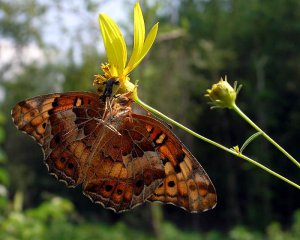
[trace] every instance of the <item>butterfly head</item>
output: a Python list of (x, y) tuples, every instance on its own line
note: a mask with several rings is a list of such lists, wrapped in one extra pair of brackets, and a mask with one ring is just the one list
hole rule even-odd
[(132, 96), (132, 92), (128, 92), (126, 93), (117, 95), (116, 97), (116, 101), (119, 105), (126, 106), (130, 106), (133, 102), (133, 100), (131, 96)]
[(113, 99), (112, 106), (112, 110), (115, 115), (118, 115), (126, 113), (131, 112), (131, 105), (133, 101), (131, 97), (132, 92), (128, 92), (128, 93), (118, 95)]

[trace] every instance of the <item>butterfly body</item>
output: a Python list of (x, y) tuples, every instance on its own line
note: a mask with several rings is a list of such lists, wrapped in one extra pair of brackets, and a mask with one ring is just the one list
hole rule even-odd
[(87, 92), (70, 92), (45, 95), (25, 100), (17, 104), (12, 111), (13, 120), (18, 129), (32, 136), (42, 147), (44, 154), (44, 160), (49, 172), (65, 183), (71, 188), (81, 184), (83, 188), (83, 193), (93, 201), (117, 212), (128, 210), (146, 201), (159, 201), (176, 205), (192, 212), (201, 212), (213, 208), (216, 203), (216, 195), (214, 187), (206, 173), (198, 162), (174, 134), (169, 127), (153, 117), (134, 114), (131, 108), (132, 99), (124, 94), (112, 100), (109, 105), (95, 94)]

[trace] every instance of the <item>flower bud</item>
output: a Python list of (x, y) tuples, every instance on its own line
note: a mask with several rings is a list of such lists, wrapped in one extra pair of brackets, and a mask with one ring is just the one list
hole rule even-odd
[(220, 80), (217, 84), (213, 84), (212, 88), (207, 90), (207, 94), (205, 96), (210, 98), (210, 99), (212, 103), (215, 107), (226, 108), (232, 108), (235, 103), (237, 92), (236, 87), (233, 88), (227, 81), (227, 77), (225, 75), (225, 79), (224, 81), (222, 77)]

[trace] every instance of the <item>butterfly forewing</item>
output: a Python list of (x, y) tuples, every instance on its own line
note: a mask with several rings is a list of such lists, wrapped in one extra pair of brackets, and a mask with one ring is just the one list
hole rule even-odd
[[(95, 94), (84, 92), (72, 92), (63, 94), (51, 94), (28, 99), (17, 104), (12, 111), (12, 117), (14, 122), (18, 129), (30, 135), (43, 147), (44, 153), (44, 159), (50, 173), (54, 174), (58, 179), (66, 182), (68, 186), (75, 186), (82, 181), (80, 176), (83, 171), (85, 152), (79, 142), (83, 131), (91, 126), (94, 130), (98, 126), (92, 122), (94, 116), (100, 117), (103, 111), (103, 105)], [(80, 158), (76, 154), (79, 150), (82, 152)], [(84, 137), (91, 138), (88, 134)]]

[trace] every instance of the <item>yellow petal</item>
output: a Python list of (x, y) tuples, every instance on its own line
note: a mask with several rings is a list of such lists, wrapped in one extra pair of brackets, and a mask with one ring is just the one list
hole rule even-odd
[(105, 14), (100, 14), (99, 17), (99, 21), (101, 32), (103, 39), (109, 64), (110, 64), (111, 70), (112, 75), (119, 76), (123, 71), (124, 70), (127, 59), (127, 51), (125, 41), (123, 36), (120, 30), (117, 25), (110, 17)]
[[(156, 37), (158, 29), (158, 23), (156, 23), (152, 28), (149, 33), (144, 43), (143, 48), (139, 55), (136, 58), (134, 62), (130, 68), (130, 69), (126, 69), (125, 71), (129, 73), (130, 72), (141, 62), (148, 52), (153, 44), (154, 41)], [(129, 66), (127, 67), (129, 68)]]
[[(136, 3), (134, 9), (134, 42), (132, 54), (127, 66), (127, 69), (131, 69), (130, 72), (132, 69), (132, 67), (140, 54), (142, 52), (145, 36), (145, 27), (144, 20), (141, 9), (139, 3)], [(130, 73), (128, 72), (129, 73), (124, 73), (126, 74)]]

